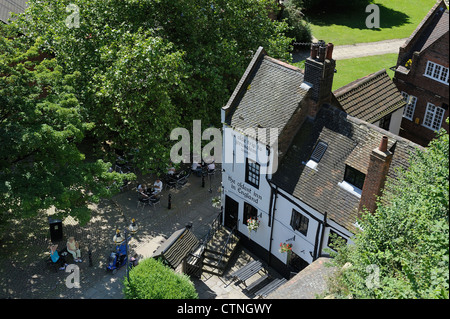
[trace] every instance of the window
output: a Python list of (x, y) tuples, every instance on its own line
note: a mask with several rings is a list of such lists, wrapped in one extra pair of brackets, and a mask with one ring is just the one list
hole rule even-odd
[(247, 158), (246, 163), (246, 172), (245, 181), (249, 184), (257, 188), (259, 188), (260, 173), (260, 165), (257, 163), (252, 161)]
[(336, 232), (330, 229), (330, 233), (329, 233), (327, 246), (333, 249), (336, 248), (336, 244), (341, 241), (344, 241), (344, 243), (347, 243), (348, 240)]
[(247, 220), (251, 218), (253, 219), (257, 219), (258, 210), (254, 207), (246, 202), (244, 202), (244, 218), (243, 222), (246, 226), (247, 224)]
[(391, 114), (388, 114), (388, 115), (380, 119), (379, 126), (381, 128), (385, 130), (389, 131), (389, 129), (391, 118)]
[(431, 103), (428, 103), (423, 124), (423, 126), (436, 131), (440, 129), (444, 114), (445, 110), (443, 108), (439, 107), (436, 106)]
[(305, 236), (307, 235), (307, 234), (309, 219), (294, 209), (293, 208), (292, 212), (290, 224), (293, 229), (298, 231)]
[(449, 68), (435, 63), (428, 60), (425, 71), (424, 76), (431, 78), (437, 81), (448, 85), (449, 69)]
[(365, 174), (364, 174), (353, 168), (349, 166), (346, 166), (345, 174), (344, 177), (344, 181), (348, 182), (349, 183), (359, 189), (362, 190), (364, 183), (365, 178)]
[(417, 100), (417, 97), (410, 95), (409, 94), (405, 92), (401, 92), (401, 93), (404, 98), (406, 102), (405, 109), (404, 107), (403, 117), (404, 117), (409, 120), (413, 120), (413, 117)]

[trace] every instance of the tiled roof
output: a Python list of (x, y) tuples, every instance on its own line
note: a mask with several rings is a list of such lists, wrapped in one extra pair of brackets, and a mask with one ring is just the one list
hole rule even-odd
[(156, 258), (161, 256), (169, 263), (171, 267), (175, 269), (190, 252), (197, 246), (199, 242), (195, 235), (187, 228), (179, 230), (175, 232), (153, 253), (152, 257)]
[(18, 14), (24, 12), (26, 8), (26, 4), (27, 0), (0, 0), (0, 21), (7, 23), (9, 18), (11, 17), (9, 12), (13, 12)]
[(304, 76), (300, 69), (280, 61), (267, 56), (261, 47), (254, 57), (226, 106), (224, 108), (226, 111), (225, 123), (234, 128), (246, 129), (247, 128), (278, 128), (280, 133), (281, 132), (299, 106), (299, 104), (306, 95), (308, 88), (301, 88)]
[(411, 58), (413, 52), (419, 52), (419, 54), (423, 52), (428, 48), (437, 40), (449, 32), (449, 12), (445, 5), (444, 1), (437, 1), (431, 10), (427, 14), (414, 31), (406, 41), (401, 50), (406, 50), (405, 54), (402, 58), (402, 61), (398, 61), (398, 64), (404, 65), (407, 60)]
[[(409, 153), (420, 146), (366, 122), (351, 116), (331, 106), (323, 105), (315, 119), (308, 119), (304, 123), (295, 137), (287, 153), (282, 160), (272, 179), (273, 183), (321, 213), (327, 212), (330, 219), (351, 230), (356, 220), (360, 198), (337, 185), (343, 181), (346, 164), (363, 172), (367, 172), (370, 155), (373, 149), (378, 147), (383, 135), (389, 136), (388, 148), (394, 153), (388, 175), (395, 179), (397, 167), (408, 167)], [(322, 141), (328, 144), (328, 148), (315, 169), (310, 168), (305, 165), (318, 141)]]
[(345, 112), (352, 116), (366, 121), (370, 123), (374, 123), (383, 117), (395, 111), (400, 108), (405, 106), (405, 102), (402, 96), (393, 82), (390, 78), (385, 69), (379, 71), (352, 82), (344, 86), (333, 92)]

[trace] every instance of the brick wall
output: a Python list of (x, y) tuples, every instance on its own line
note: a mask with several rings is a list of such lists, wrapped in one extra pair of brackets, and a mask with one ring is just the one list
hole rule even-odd
[(409, 71), (403, 72), (397, 70), (393, 80), (399, 90), (407, 93), (416, 97), (417, 99), (415, 110), (412, 121), (405, 118), (402, 119), (400, 131), (399, 135), (423, 146), (427, 146), (430, 141), (436, 136), (435, 132), (423, 125), (428, 102), (445, 109), (444, 117), (441, 126), (449, 132), (449, 127), (444, 120), (449, 116), (449, 87), (448, 85), (427, 77), (424, 75), (428, 61), (434, 62), (448, 68), (449, 64), (448, 48), (449, 44), (449, 33), (448, 33), (436, 41), (429, 47), (419, 54), (418, 52), (413, 54), (411, 67)]

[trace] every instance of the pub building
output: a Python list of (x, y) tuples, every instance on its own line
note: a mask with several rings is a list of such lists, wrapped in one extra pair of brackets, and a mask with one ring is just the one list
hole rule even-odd
[[(376, 198), (380, 195), (387, 177), (395, 178), (395, 168), (408, 166), (409, 153), (420, 146), (372, 124), (346, 114), (331, 90), (335, 66), (332, 56), (333, 45), (320, 41), (311, 46), (311, 55), (306, 59), (304, 71), (298, 68), (268, 56), (262, 47), (257, 50), (228, 102), (221, 110), (223, 129), (222, 173), (222, 191), (223, 224), (230, 229), (235, 227), (243, 245), (285, 277), (289, 278), (320, 257), (328, 255), (324, 249), (330, 246), (334, 234), (352, 245), (352, 236), (359, 227), (357, 220), (363, 208), (374, 213), (376, 206)], [(250, 218), (259, 222), (257, 229), (249, 231), (247, 225)], [(288, 253), (280, 251), (280, 245), (288, 245), (292, 248)]]

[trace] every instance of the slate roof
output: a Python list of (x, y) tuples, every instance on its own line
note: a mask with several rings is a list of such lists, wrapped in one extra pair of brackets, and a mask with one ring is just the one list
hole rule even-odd
[[(327, 212), (329, 218), (351, 231), (356, 220), (360, 198), (337, 185), (343, 181), (346, 164), (363, 172), (367, 172), (371, 151), (379, 146), (383, 134), (389, 137), (388, 149), (394, 153), (388, 174), (392, 178), (396, 178), (396, 168), (400, 167), (407, 168), (409, 155), (413, 151), (420, 146), (357, 118), (353, 117), (334, 107), (323, 104), (315, 119), (307, 119), (299, 130), (286, 154), (279, 165), (277, 172), (273, 175), (272, 182), (279, 187), (321, 213)], [(303, 164), (308, 161), (318, 141), (323, 141), (329, 145), (315, 170)]]
[(411, 58), (412, 54), (416, 51), (420, 54), (428, 48), (437, 40), (449, 33), (449, 12), (445, 5), (444, 1), (438, 1), (428, 13), (410, 36), (402, 47), (407, 49), (407, 54), (404, 55), (400, 64), (404, 65), (407, 59)]
[(246, 129), (247, 128), (278, 128), (280, 133), (299, 106), (299, 104), (308, 91), (309, 86), (302, 86), (304, 76), (302, 70), (283, 62), (267, 56), (261, 46), (256, 53), (224, 109), (226, 112), (225, 123), (234, 128)]
[(375, 123), (383, 117), (405, 106), (405, 102), (402, 96), (396, 86), (390, 78), (385, 69), (381, 70), (354, 81), (338, 89), (333, 92), (336, 98), (346, 113), (350, 115), (371, 123)]
[(8, 23), (8, 19), (11, 17), (10, 12), (13, 12), (18, 14), (24, 12), (26, 8), (26, 4), (27, 0), (0, 0), (0, 21), (5, 22), (3, 23)]
[(153, 258), (162, 257), (169, 263), (171, 267), (175, 269), (190, 252), (197, 246), (199, 242), (195, 235), (187, 228), (183, 228), (175, 232), (154, 252), (152, 256)]

